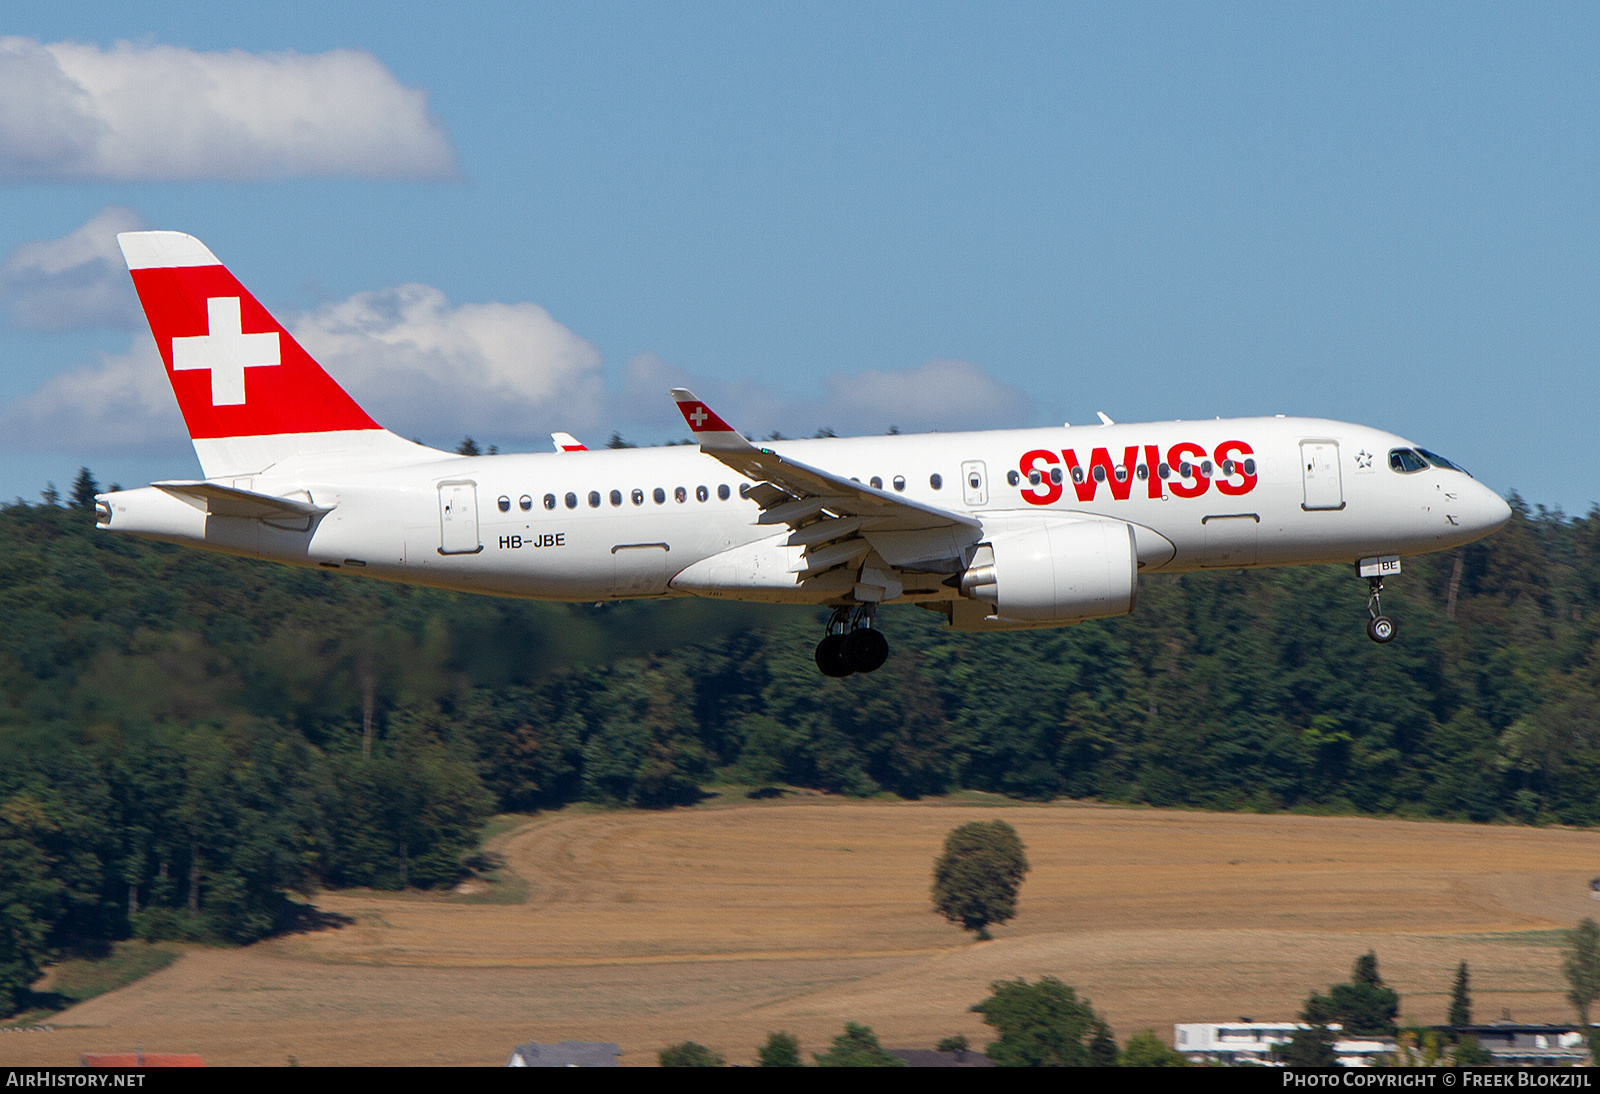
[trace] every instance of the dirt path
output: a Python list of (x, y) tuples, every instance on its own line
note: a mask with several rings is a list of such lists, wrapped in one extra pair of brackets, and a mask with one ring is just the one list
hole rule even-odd
[[(1410, 1019), (1441, 1021), (1456, 962), (1470, 961), (1479, 1018), (1565, 1019), (1556, 931), (1600, 911), (1586, 885), (1600, 870), (1600, 833), (1335, 818), (1231, 815), (1091, 807), (862, 802), (817, 798), (654, 813), (564, 813), (545, 816), (503, 838), (503, 854), (530, 886), (527, 904), (466, 904), (423, 895), (325, 893), (318, 906), (354, 918), (354, 926), (235, 950), (193, 950), (168, 970), (60, 1015), (54, 1033), (0, 1034), (0, 1063), (75, 1062), (80, 1052), (131, 1048), (199, 1051), (214, 1063), (503, 1063), (512, 1045), (525, 1040), (618, 1040), (631, 1064), (653, 1063), (658, 1047), (690, 1036), (746, 1062), (769, 1030), (789, 1029), (814, 1051), (851, 1019), (869, 1022), (889, 1044), (914, 1048), (959, 1031), (981, 1044), (987, 1032), (967, 1010), (997, 978), (1054, 974), (1080, 987), (1125, 1035), (1148, 1026), (1170, 1038), (1172, 1022), (1292, 1016), (1310, 989), (1344, 977), (1355, 954), (1374, 948)], [(1020, 830), (1032, 864), (1017, 918), (987, 944), (972, 944), (928, 910), (929, 867), (951, 826), (1000, 815)]]

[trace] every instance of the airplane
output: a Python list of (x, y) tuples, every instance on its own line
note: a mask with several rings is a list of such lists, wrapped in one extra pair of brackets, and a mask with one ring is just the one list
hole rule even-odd
[(1390, 432), (1337, 421), (1285, 416), (1118, 424), (1102, 413), (1098, 425), (753, 443), (686, 388), (671, 391), (696, 444), (645, 449), (588, 449), (566, 433), (552, 434), (555, 452), (463, 457), (404, 439), (374, 422), (198, 239), (180, 232), (145, 231), (119, 234), (120, 244), (205, 476), (96, 495), (97, 527), (230, 554), (465, 592), (578, 602), (691, 596), (833, 607), (814, 659), (828, 678), (875, 671), (887, 660), (888, 642), (875, 624), (882, 604), (911, 604), (940, 613), (951, 631), (980, 632), (1055, 627), (1132, 612), (1141, 574), (1340, 562), (1367, 580), (1369, 637), (1382, 644), (1395, 638), (1395, 622), (1381, 611), (1382, 580), (1401, 571), (1401, 557), (1467, 545), (1501, 527), (1511, 516), (1506, 502), (1451, 461)]

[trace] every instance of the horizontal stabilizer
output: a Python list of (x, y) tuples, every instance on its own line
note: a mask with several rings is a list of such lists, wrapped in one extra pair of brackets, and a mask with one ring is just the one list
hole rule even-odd
[(153, 482), (154, 487), (217, 516), (267, 520), (289, 520), (309, 518), (331, 511), (333, 506), (321, 506), (294, 498), (275, 496), (206, 481), (182, 481)]

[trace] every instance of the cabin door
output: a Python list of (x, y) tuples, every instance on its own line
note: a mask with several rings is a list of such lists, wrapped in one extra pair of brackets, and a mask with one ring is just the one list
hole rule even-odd
[(1307, 510), (1338, 510), (1344, 507), (1338, 443), (1331, 441), (1303, 441), (1300, 446), (1304, 489), (1303, 508)]
[(439, 553), (444, 555), (477, 553), (481, 548), (474, 481), (445, 482), (439, 485), (439, 500), (441, 527), (441, 542)]

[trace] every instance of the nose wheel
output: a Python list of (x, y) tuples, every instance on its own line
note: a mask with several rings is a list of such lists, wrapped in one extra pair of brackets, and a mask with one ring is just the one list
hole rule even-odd
[(1396, 633), (1396, 624), (1391, 618), (1382, 614), (1380, 599), (1383, 586), (1382, 579), (1377, 577), (1368, 577), (1369, 589), (1368, 607), (1369, 619), (1366, 628), (1369, 638), (1376, 643), (1385, 644), (1393, 640)]
[(827, 677), (840, 678), (856, 673), (871, 673), (883, 665), (889, 653), (887, 640), (872, 625), (875, 613), (875, 605), (861, 605), (837, 608), (830, 618), (825, 635), (816, 648), (815, 659), (819, 670)]

